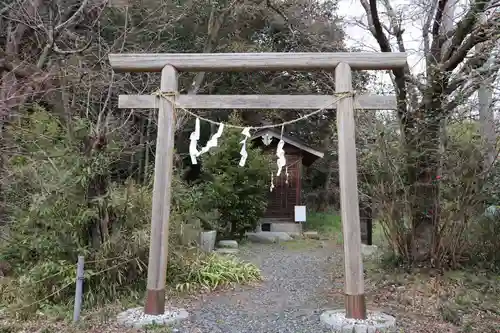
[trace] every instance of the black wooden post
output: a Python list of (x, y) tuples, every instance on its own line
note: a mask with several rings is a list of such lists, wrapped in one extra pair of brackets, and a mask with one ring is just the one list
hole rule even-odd
[(368, 245), (372, 245), (373, 239), (373, 229), (372, 204), (371, 199), (367, 199), (360, 202), (360, 222), (362, 225), (362, 230), (366, 230), (366, 232), (361, 234), (362, 242)]

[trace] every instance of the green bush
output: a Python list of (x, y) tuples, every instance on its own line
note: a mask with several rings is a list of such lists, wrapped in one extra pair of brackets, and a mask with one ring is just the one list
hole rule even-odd
[(270, 157), (257, 148), (252, 148), (250, 142), (247, 142), (247, 150), (248, 156), (244, 167), (239, 166), (242, 135), (238, 130), (227, 130), (220, 140), (218, 147), (212, 150), (202, 158), (202, 168), (204, 175), (207, 179), (203, 185), (204, 206), (216, 208), (220, 215), (219, 221), (215, 227), (220, 235), (230, 235), (242, 238), (246, 232), (254, 229), (266, 210), (269, 187), (271, 167)]
[(483, 267), (494, 271), (500, 272), (500, 255), (499, 251), (500, 247), (500, 240), (498, 236), (500, 233), (500, 218), (481, 217), (471, 225), (469, 229), (470, 232), (469, 237), (469, 248), (470, 250), (469, 255), (471, 260), (470, 264), (478, 264)]
[[(70, 304), (73, 298), (77, 257), (83, 254), (85, 258), (85, 278), (84, 303), (87, 308), (107, 301), (114, 300), (122, 295), (142, 298), (145, 288), (148, 257), (152, 191), (152, 181), (142, 184), (129, 179), (121, 182), (112, 178), (113, 163), (120, 159), (121, 147), (111, 135), (107, 139), (107, 144), (102, 150), (82, 154), (82, 142), (87, 142), (90, 125), (87, 120), (78, 118), (72, 120), (72, 137), (56, 117), (41, 109), (35, 108), (28, 118), (19, 124), (5, 128), (6, 132), (18, 146), (19, 153), (8, 159), (6, 165), (8, 177), (4, 180), (3, 187), (7, 197), (9, 222), (6, 239), (0, 243), (0, 262), (7, 262), (12, 268), (11, 276), (0, 279), (0, 308), (6, 308), (16, 315), (32, 313), (39, 309)], [(191, 221), (204, 212), (206, 220), (213, 219), (213, 209), (200, 213), (201, 191), (192, 191), (174, 172), (172, 187), (173, 194), (170, 223), (168, 281), (173, 287), (181, 282), (196, 285), (204, 281), (193, 273), (180, 279), (178, 272), (199, 272), (206, 280), (215, 269), (221, 277), (212, 287), (232, 281), (245, 281), (256, 275), (252, 268), (242, 263), (205, 258), (200, 253), (190, 254), (178, 241), (181, 224)], [(96, 183), (104, 190), (98, 195), (91, 195)], [(99, 230), (98, 243), (92, 233), (95, 228)]]
[(178, 291), (183, 292), (193, 291), (200, 288), (207, 290), (211, 290), (229, 285), (235, 283), (247, 283), (260, 280), (262, 277), (259, 269), (254, 265), (250, 263), (246, 263), (232, 256), (220, 255), (215, 253), (209, 254), (201, 254), (198, 253), (190, 258), (185, 256), (182, 261), (175, 261), (181, 265), (176, 265), (174, 269), (170, 266), (168, 273), (171, 280)]
[[(473, 215), (468, 224), (467, 229), (462, 236), (467, 238), (467, 249), (465, 257), (469, 260), (468, 264), (477, 265), (500, 272), (500, 239), (498, 236), (500, 232), (500, 164), (497, 162), (483, 170), (484, 168), (482, 158), (484, 157), (485, 151), (478, 126), (475, 122), (466, 127), (462, 125), (465, 129), (461, 130), (467, 134), (457, 145), (456, 150), (471, 146), (464, 154), (463, 160), (472, 166), (468, 169), (475, 167), (475, 172), (463, 172), (463, 178), (467, 177), (469, 181), (464, 183), (473, 188), (479, 188), (473, 197), (468, 201), (476, 205), (472, 207), (467, 207), (461, 206), (459, 211), (471, 212)], [(454, 195), (458, 197), (465, 196), (463, 191), (455, 191)]]
[(304, 225), (304, 230), (313, 230), (318, 232), (326, 236), (335, 238), (342, 239), (342, 231), (341, 218), (339, 214), (333, 210), (323, 212), (314, 212), (307, 216), (307, 221)]
[[(143, 283), (148, 252), (149, 236), (148, 230), (151, 208), (151, 184), (140, 185), (130, 181), (119, 183), (112, 180), (110, 175), (114, 162), (119, 160), (119, 147), (113, 137), (109, 136), (106, 146), (101, 150), (88, 151), (84, 148), (90, 140), (90, 124), (87, 119), (75, 118), (71, 120), (71, 135), (57, 117), (35, 106), (29, 116), (22, 121), (6, 128), (6, 133), (18, 148), (18, 153), (7, 159), (6, 167), (8, 176), (4, 181), (4, 186), (9, 220), (6, 239), (0, 244), (0, 261), (8, 262), (13, 269), (11, 277), (3, 280), (0, 300), (1, 306), (7, 305), (16, 313), (24, 313), (52, 304), (64, 304), (72, 297), (75, 280), (75, 265), (78, 255), (84, 255), (86, 261), (85, 302), (91, 306), (99, 301), (113, 299), (122, 291), (130, 291)], [(94, 191), (96, 185), (102, 186), (102, 194)]]

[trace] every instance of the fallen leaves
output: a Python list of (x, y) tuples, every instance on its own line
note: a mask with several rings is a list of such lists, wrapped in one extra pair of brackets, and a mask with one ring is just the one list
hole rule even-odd
[(454, 333), (480, 332), (489, 333), (500, 333), (500, 311), (490, 311), (498, 307), (498, 300), (500, 293), (498, 278), (475, 272), (450, 272), (440, 275), (417, 272), (412, 274), (395, 270), (391, 272), (379, 270), (369, 270), (367, 274), (370, 278), (366, 287), (369, 306), (384, 309), (397, 317), (398, 325), (402, 332), (421, 333), (447, 332)]

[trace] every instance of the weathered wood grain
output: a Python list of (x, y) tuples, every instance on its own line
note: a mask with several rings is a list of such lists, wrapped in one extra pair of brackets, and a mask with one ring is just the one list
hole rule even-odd
[[(364, 281), (361, 251), (361, 236), (357, 175), (354, 104), (352, 98), (344, 98), (338, 102), (337, 111), (338, 149), (339, 177), (341, 209), (341, 216), (343, 233), (345, 276), (345, 293), (349, 300), (355, 300), (355, 302), (346, 302), (347, 317), (361, 319), (360, 317), (366, 318), (366, 309), (363, 310), (364, 304)], [(348, 64), (340, 63), (335, 71), (336, 92), (352, 91), (351, 69)], [(357, 308), (348, 308), (348, 304)]]
[[(175, 117), (174, 108), (171, 102), (163, 98), (159, 103), (158, 126), (155, 159), (155, 167), (153, 191), (152, 206), (152, 215), (147, 285), (147, 293), (145, 305), (145, 313), (155, 315), (164, 313), (165, 303), (165, 293), (166, 275), (168, 256), (168, 240), (171, 197), (171, 188), (174, 152), (175, 126)], [(161, 91), (176, 91), (178, 86), (178, 77), (177, 72), (173, 66), (167, 66), (162, 70), (161, 85)]]
[(400, 68), (406, 65), (407, 59), (406, 53), (347, 52), (339, 53), (303, 52), (305, 53), (184, 53), (180, 54), (170, 53), (150, 54), (146, 53), (140, 54), (109, 54), (109, 60), (113, 69), (118, 72), (160, 72), (165, 65), (171, 65), (179, 71), (205, 72), (214, 71), (258, 71), (307, 70), (334, 70), (339, 63), (347, 63), (352, 69), (361, 70), (386, 70)]
[[(313, 110), (325, 108), (326, 109), (337, 109), (336, 101), (338, 97), (330, 95), (180, 95), (176, 97), (176, 104), (181, 107), (187, 109), (292, 109), (296, 110), (301, 109)], [(396, 109), (396, 98), (392, 96), (364, 95), (355, 96), (354, 105), (355, 109), (378, 110), (392, 110)], [(132, 108), (141, 109), (158, 108), (160, 98), (152, 95), (119, 95), (119, 108)]]

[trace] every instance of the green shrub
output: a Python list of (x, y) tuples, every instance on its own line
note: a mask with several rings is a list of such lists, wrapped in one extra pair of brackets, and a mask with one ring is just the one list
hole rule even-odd
[(75, 278), (75, 265), (78, 255), (84, 255), (86, 262), (86, 302), (91, 305), (100, 300), (112, 299), (121, 291), (128, 290), (143, 279), (148, 250), (148, 232), (146, 228), (149, 224), (151, 208), (151, 184), (140, 185), (130, 181), (123, 183), (114, 182), (111, 177), (112, 164), (120, 158), (117, 141), (110, 135), (102, 149), (87, 149), (92, 139), (89, 135), (91, 126), (88, 120), (75, 117), (71, 122), (71, 135), (57, 117), (35, 106), (29, 116), (18, 123), (7, 127), (6, 134), (17, 144), (18, 152), (7, 160), (6, 167), (8, 171), (4, 184), (9, 219), (7, 239), (0, 244), (0, 261), (7, 261), (13, 268), (13, 276), (1, 297), (3, 303), (15, 309), (33, 310), (46, 304), (63, 303), (72, 297)]
[[(71, 248), (60, 241), (60, 235), (37, 230), (38, 235), (29, 233), (31, 224), (20, 222), (11, 229), (9, 240), (0, 247), (0, 257), (16, 267), (11, 278), (6, 280), (0, 291), (0, 307), (7, 305), (12, 312), (20, 314), (32, 312), (39, 308), (59, 304), (63, 305), (71, 302), (74, 292), (76, 261), (77, 256), (81, 254), (85, 256), (85, 283), (84, 301), (86, 305), (91, 307), (109, 300), (113, 300), (121, 294), (140, 296), (137, 290), (143, 290), (144, 286), (149, 246), (149, 221), (151, 197), (151, 187), (132, 184), (126, 186), (112, 186), (108, 193), (110, 199), (109, 206), (123, 212), (122, 220), (123, 224), (118, 228), (96, 249), (89, 245)], [(67, 227), (60, 227), (61, 234), (74, 234), (75, 239), (79, 240), (85, 236), (72, 229), (69, 219)], [(39, 225), (49, 225), (51, 218), (57, 223), (57, 214), (38, 220)], [(47, 245), (41, 246), (37, 240), (38, 236)], [(43, 252), (47, 254), (46, 258), (43, 257)]]
[(496, 162), (489, 171), (489, 175), (482, 185), (479, 200), (483, 199), (479, 208), (475, 210), (476, 216), (469, 224), (466, 236), (468, 240), (468, 256), (470, 260), (469, 264), (479, 265), (485, 268), (500, 272), (500, 255), (499, 251), (500, 247), (500, 219), (500, 165)]
[(313, 230), (318, 232), (324, 235), (329, 237), (333, 237), (338, 239), (342, 239), (342, 233), (341, 216), (336, 212), (332, 210), (324, 212), (314, 212), (307, 216), (307, 221), (304, 225), (304, 230)]
[[(3, 185), (7, 197), (9, 220), (7, 238), (0, 243), (0, 262), (7, 262), (12, 268), (11, 276), (0, 279), (0, 309), (4, 308), (16, 315), (28, 315), (40, 309), (47, 314), (51, 309), (70, 306), (73, 300), (77, 257), (83, 254), (85, 259), (84, 303), (86, 308), (115, 300), (121, 296), (142, 298), (144, 293), (148, 260), (152, 194), (152, 181), (140, 184), (132, 180), (117, 181), (111, 175), (115, 161), (120, 159), (121, 147), (111, 135), (104, 149), (82, 154), (82, 143), (87, 141), (90, 125), (87, 120), (76, 118), (72, 120), (71, 140), (67, 130), (54, 115), (36, 107), (28, 118), (19, 124), (5, 128), (6, 132), (17, 145), (20, 152), (7, 160), (8, 176)], [(174, 287), (183, 284), (215, 287), (232, 282), (249, 281), (258, 277), (258, 271), (252, 266), (225, 258), (205, 257), (196, 250), (193, 254), (179, 244), (179, 231), (182, 223), (188, 223), (199, 218), (211, 224), (217, 216), (212, 206), (203, 211), (203, 193), (187, 186), (174, 172), (172, 187), (173, 193), (170, 220), (168, 283)], [(96, 184), (102, 186), (100, 195), (90, 195)], [(97, 243), (91, 232), (96, 229), (100, 231)], [(212, 282), (205, 282), (215, 275)]]
[(254, 229), (266, 210), (269, 187), (271, 167), (270, 158), (259, 149), (251, 147), (250, 141), (246, 143), (248, 156), (244, 167), (239, 166), (242, 135), (238, 130), (227, 130), (220, 140), (219, 147), (212, 150), (202, 157), (202, 169), (204, 173), (204, 177), (208, 178), (203, 185), (204, 207), (214, 207), (219, 212), (220, 217), (215, 229), (222, 235), (231, 235), (242, 238), (246, 232)]
[(260, 280), (261, 276), (260, 270), (254, 265), (250, 263), (246, 263), (232, 256), (220, 255), (215, 253), (209, 254), (204, 254), (198, 253), (189, 259), (184, 257), (182, 261), (175, 261), (181, 265), (176, 265), (174, 270), (171, 266), (168, 271), (168, 277), (173, 283), (178, 291), (183, 292), (192, 291), (198, 289), (212, 290), (217, 288), (222, 287), (235, 283), (247, 283)]
[(498, 236), (500, 233), (500, 219), (497, 214), (496, 216), (481, 216), (469, 226), (468, 243), (469, 252), (468, 253), (470, 260), (469, 264), (478, 265), (497, 272), (500, 272), (500, 255), (499, 251), (500, 247), (500, 240)]

